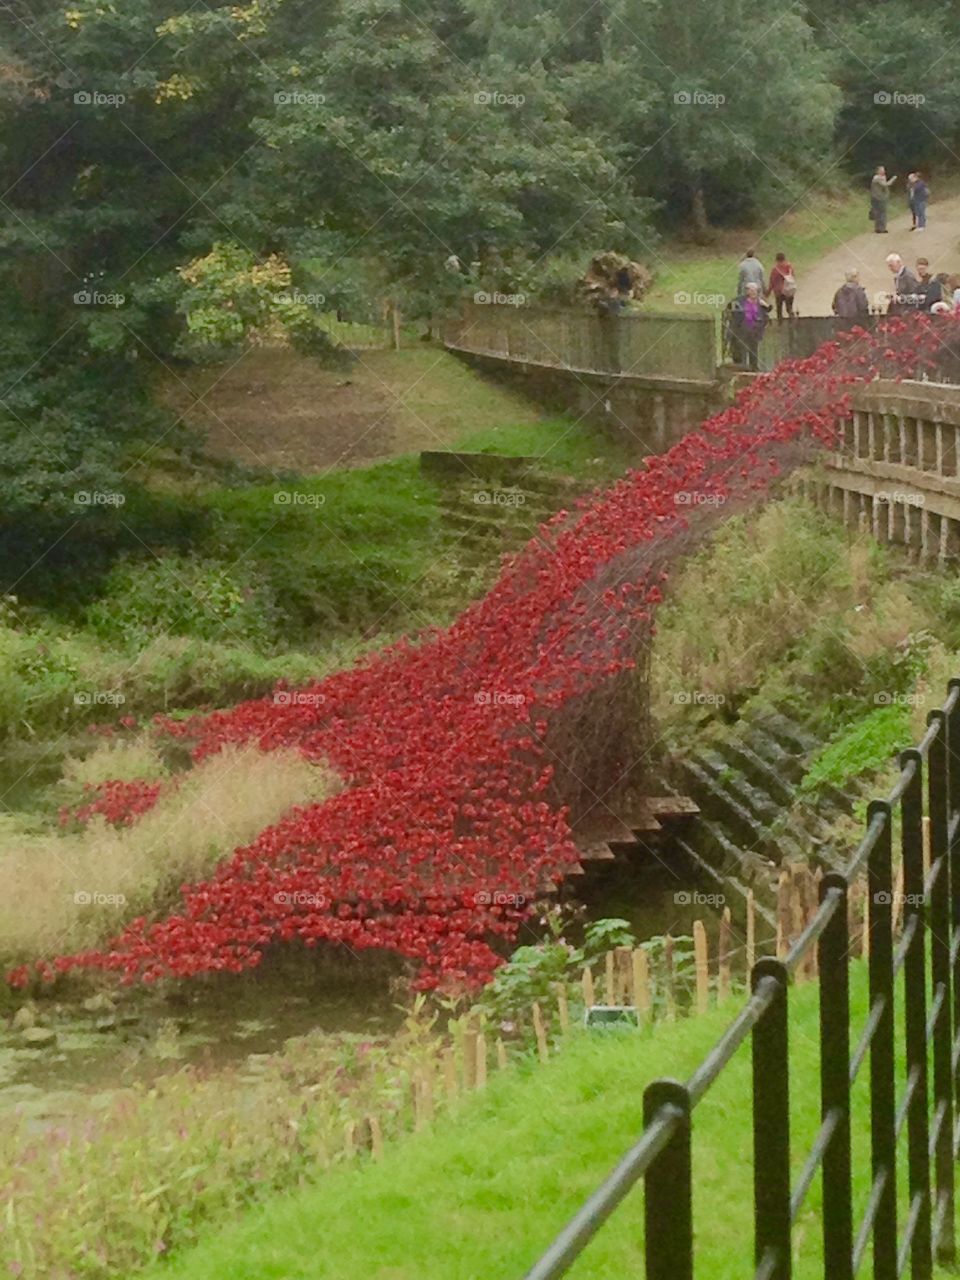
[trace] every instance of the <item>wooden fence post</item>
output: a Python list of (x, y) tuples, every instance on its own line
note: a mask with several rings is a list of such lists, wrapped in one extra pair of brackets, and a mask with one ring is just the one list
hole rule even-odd
[(562, 983), (558, 985), (557, 996), (558, 1020), (560, 1030), (562, 1034), (567, 1034), (570, 1028), (568, 998), (565, 985)]
[(608, 950), (605, 956), (605, 983), (604, 988), (606, 1004), (613, 1005), (617, 1004), (615, 982), (614, 954), (612, 950)]
[(549, 1055), (546, 1032), (540, 1007), (538, 1003), (534, 1002), (532, 1009), (533, 1023), (540, 1062), (545, 1063), (548, 1059)]
[(475, 1078), (476, 1088), (483, 1088), (487, 1082), (487, 1069), (488, 1065), (487, 1054), (487, 1043), (484, 1031), (482, 1027), (476, 1034), (476, 1055)]
[(666, 1013), (667, 1018), (674, 1018), (676, 1011), (675, 992), (674, 957), (674, 938), (668, 933), (664, 939), (664, 978)]
[(693, 925), (693, 931), (695, 962), (697, 1003), (697, 1011), (701, 1013), (706, 1011), (709, 1006), (709, 979), (707, 935), (703, 921), (697, 919)]
[(448, 1045), (444, 1050), (443, 1059), (444, 1080), (446, 1092), (449, 1098), (454, 1098), (458, 1092), (458, 1084), (455, 1051), (452, 1045)]
[(631, 1003), (630, 999), (632, 984), (632, 949), (627, 946), (617, 947), (615, 952), (616, 992), (617, 997), (614, 1003), (621, 1005), (627, 1005)]
[(749, 990), (749, 977), (756, 961), (756, 938), (755, 897), (751, 889), (747, 894), (746, 903), (746, 942), (745, 957), (747, 984)]
[(646, 951), (641, 946), (633, 951), (633, 977), (634, 999), (635, 1006), (643, 1018), (649, 1018), (652, 1006), (649, 978), (649, 963)]
[(372, 1157), (376, 1160), (382, 1159), (383, 1153), (383, 1137), (379, 1118), (372, 1114), (368, 1119), (370, 1132)]
[(720, 924), (719, 936), (718, 977), (718, 1001), (729, 997), (731, 984), (731, 962), (730, 958), (731, 944), (731, 913), (729, 907), (724, 907)]
[(582, 976), (582, 988), (585, 1007), (588, 1009), (596, 1004), (594, 984), (592, 972), (589, 966), (584, 968)]
[(502, 1070), (508, 1065), (506, 1048), (502, 1038), (498, 1037), (496, 1043), (496, 1051), (498, 1068)]
[(777, 958), (782, 959), (789, 949), (790, 919), (790, 874), (786, 868), (782, 868), (778, 878), (777, 903), (777, 937), (776, 944)]
[(476, 1087), (477, 1039), (477, 1033), (472, 1025), (468, 1025), (463, 1034), (463, 1043), (462, 1064), (464, 1089), (468, 1091)]
[(344, 1126), (344, 1151), (347, 1158), (353, 1158), (356, 1154), (356, 1125), (354, 1121), (347, 1121)]

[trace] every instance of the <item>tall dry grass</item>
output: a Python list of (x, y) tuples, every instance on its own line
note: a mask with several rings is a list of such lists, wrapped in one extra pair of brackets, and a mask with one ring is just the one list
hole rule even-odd
[[(5, 891), (0, 897), (0, 955), (7, 961), (22, 961), (94, 947), (118, 931), (129, 918), (169, 907), (182, 883), (204, 877), (237, 846), (248, 842), (295, 805), (319, 802), (338, 789), (333, 773), (309, 763), (293, 750), (262, 753), (253, 748), (228, 748), (185, 774), (163, 794), (154, 808), (129, 827), (113, 828), (98, 818), (79, 832), (37, 832), (24, 829), (11, 817), (0, 825), (0, 871)], [(89, 780), (101, 772), (104, 756), (76, 768), (78, 779)]]

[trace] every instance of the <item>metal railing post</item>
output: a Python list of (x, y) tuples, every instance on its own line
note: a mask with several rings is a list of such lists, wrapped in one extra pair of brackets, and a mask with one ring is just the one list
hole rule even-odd
[(907, 1105), (908, 1168), (911, 1215), (917, 1215), (910, 1250), (912, 1280), (928, 1280), (932, 1275), (927, 1047), (926, 945), (924, 895), (923, 814), (923, 757), (918, 750), (912, 748), (900, 754), (901, 769), (913, 763), (915, 767), (904, 791), (901, 806), (901, 841), (904, 893), (904, 931), (914, 929), (904, 962), (904, 987), (906, 1062), (909, 1088), (913, 1090)]
[(823, 1157), (823, 1211), (824, 1275), (833, 1280), (853, 1280), (853, 1234), (849, 1026), (850, 1022), (848, 884), (844, 874), (830, 871), (821, 881), (820, 903), (832, 892), (839, 890), (843, 897), (819, 941), (821, 1110), (822, 1121), (835, 1117), (835, 1126)]
[[(955, 754), (960, 752), (960, 698), (947, 718), (947, 794), (948, 811), (951, 816), (960, 810), (960, 762)], [(948, 856), (950, 889), (950, 927), (951, 949), (955, 940), (960, 934), (960, 830), (950, 839)], [(955, 1032), (960, 1032), (960, 949), (954, 959), (952, 975), (953, 1021)], [(954, 1099), (960, 1099), (960, 1058), (953, 1072)], [(949, 689), (960, 688), (960, 677), (949, 680)]]
[(869, 938), (869, 993), (871, 1009), (882, 1007), (870, 1048), (871, 1150), (873, 1183), (883, 1182), (873, 1229), (873, 1280), (897, 1280), (896, 1116), (893, 939), (892, 814), (888, 800), (870, 802), (867, 812), (868, 827), (879, 814), (886, 819), (868, 858)]
[(644, 1092), (643, 1104), (644, 1124), (649, 1127), (662, 1107), (673, 1106), (682, 1111), (684, 1116), (667, 1145), (651, 1165), (645, 1177), (644, 1213), (645, 1217), (645, 1259), (647, 1280), (693, 1280), (693, 1217), (692, 1194), (691, 1103), (689, 1089), (675, 1080), (661, 1079), (651, 1083)]
[(758, 1268), (766, 1263), (768, 1280), (790, 1280), (792, 1273), (789, 1085), (788, 972), (780, 961), (764, 957), (753, 968), (751, 982), (754, 992), (763, 979), (774, 979), (778, 985), (776, 996), (754, 1026), (752, 1037), (755, 1257)]
[(950, 890), (950, 871), (948, 851), (948, 760), (949, 746), (947, 717), (941, 709), (928, 715), (928, 723), (938, 725), (938, 732), (929, 749), (927, 786), (930, 829), (931, 868), (940, 867), (933, 885), (929, 907), (929, 923), (931, 942), (931, 971), (934, 999), (940, 1001), (937, 1021), (933, 1031), (933, 1095), (938, 1127), (935, 1144), (936, 1201), (939, 1225), (936, 1253), (937, 1261), (951, 1263), (956, 1256), (954, 1219), (955, 1201), (955, 1180), (953, 1151), (954, 1100), (953, 1096), (952, 1041)]

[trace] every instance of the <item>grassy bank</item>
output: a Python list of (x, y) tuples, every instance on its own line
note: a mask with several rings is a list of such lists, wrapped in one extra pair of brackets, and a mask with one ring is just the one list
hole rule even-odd
[[(712, 1045), (736, 1008), (730, 1004), (705, 1016), (639, 1033), (576, 1033), (546, 1068), (533, 1065), (499, 1075), (482, 1093), (464, 1100), (450, 1122), (388, 1148), (382, 1161), (337, 1169), (294, 1195), (275, 1198), (225, 1230), (207, 1235), (197, 1248), (145, 1273), (152, 1280), (216, 1280), (228, 1274), (240, 1280), (352, 1280), (353, 1276), (395, 1280), (467, 1280), (476, 1277), (520, 1277), (641, 1131), (641, 1096), (646, 1083), (661, 1075), (685, 1078)], [(752, 1240), (752, 1177), (749, 1052), (742, 1049), (695, 1113), (694, 1140), (698, 1273), (716, 1280), (739, 1280), (750, 1272)], [(791, 1046), (794, 1177), (819, 1125), (816, 987), (800, 987), (792, 998)], [(642, 1267), (643, 1231), (640, 1195), (632, 1196), (570, 1272), (578, 1280), (638, 1274)], [(801, 1280), (822, 1275), (819, 1184), (815, 1184), (795, 1230), (795, 1275)], [(870, 1178), (866, 1081), (861, 1079), (854, 1091), (855, 1192), (858, 1214), (865, 1208)], [(853, 1014), (859, 1025), (866, 1015), (865, 974), (855, 965)]]

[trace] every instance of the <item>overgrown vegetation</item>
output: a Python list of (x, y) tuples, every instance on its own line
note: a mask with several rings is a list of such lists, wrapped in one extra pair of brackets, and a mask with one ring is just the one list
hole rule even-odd
[(116, 825), (98, 814), (71, 829), (51, 831), (31, 820), (9, 815), (0, 824), (0, 860), (7, 889), (0, 906), (0, 964), (10, 964), (96, 946), (116, 934), (134, 916), (164, 911), (176, 898), (181, 885), (209, 875), (217, 863), (284, 815), (294, 806), (319, 802), (337, 790), (336, 778), (292, 751), (262, 753), (252, 748), (230, 748), (188, 770), (173, 773), (148, 738), (136, 742), (106, 743), (84, 759), (66, 761), (60, 798), (66, 807), (81, 805), (96, 784), (115, 779), (161, 786), (157, 803), (131, 825)]
[(951, 578), (939, 572), (922, 573), (898, 550), (882, 548), (869, 537), (855, 535), (802, 499), (786, 498), (755, 512), (728, 519), (708, 545), (687, 562), (670, 587), (667, 602), (661, 610), (654, 650), (654, 688), (659, 716), (666, 726), (687, 724), (720, 715), (730, 720), (759, 700), (790, 709), (824, 735), (840, 732), (880, 709), (894, 709), (870, 723), (892, 729), (895, 711), (913, 705), (915, 688), (941, 656), (958, 649), (955, 586)]

